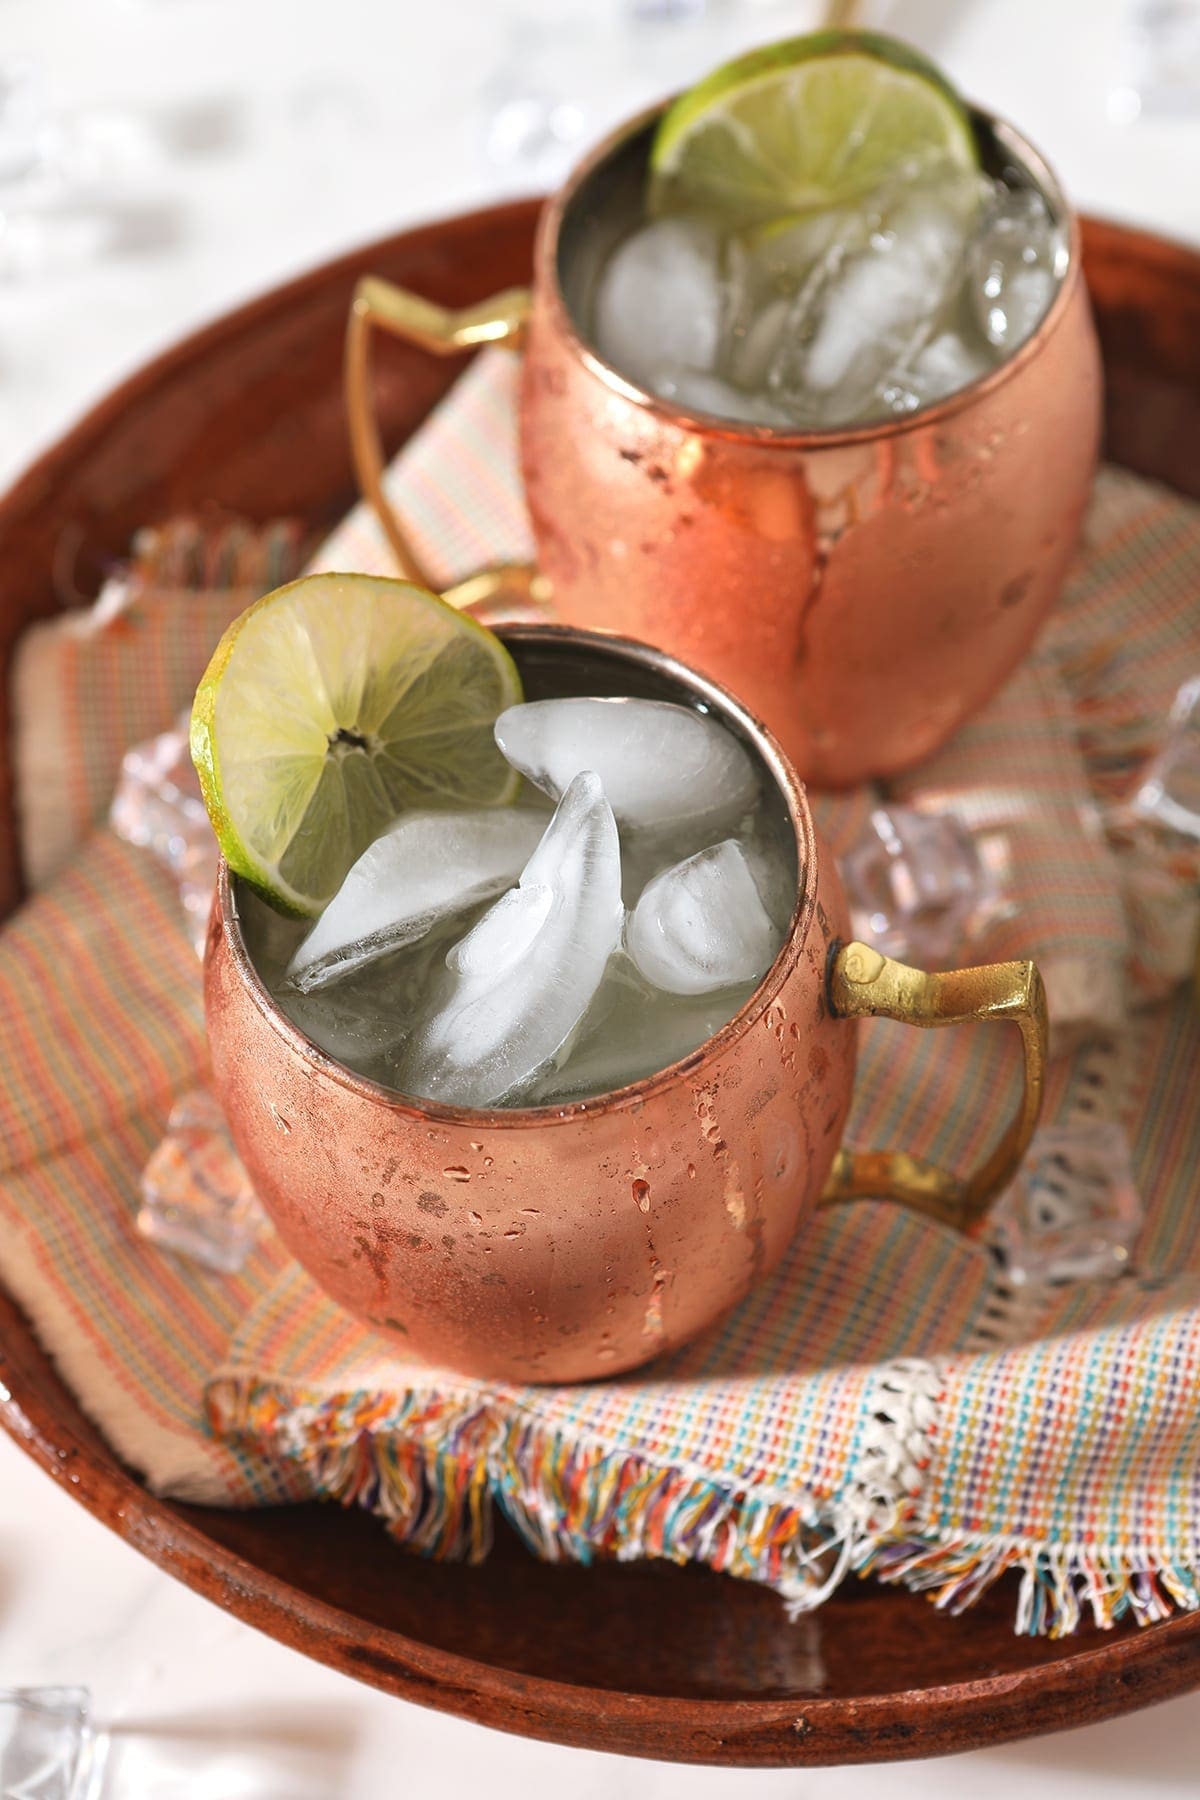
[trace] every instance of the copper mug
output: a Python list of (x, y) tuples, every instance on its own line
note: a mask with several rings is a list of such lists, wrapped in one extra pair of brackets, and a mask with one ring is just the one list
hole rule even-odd
[[(728, 1024), (681, 1062), (612, 1093), (564, 1105), (473, 1110), (405, 1098), (349, 1070), (316, 1049), (280, 1011), (256, 973), (243, 936), (236, 881), (222, 868), (204, 964), (206, 1008), (214, 1083), (245, 1166), (284, 1243), (333, 1299), (422, 1358), (480, 1377), (569, 1382), (627, 1371), (695, 1336), (768, 1275), (817, 1206), (864, 1195), (887, 1197), (969, 1232), (1017, 1167), (1039, 1115), (1046, 1050), (1045, 1002), (1036, 965), (1019, 961), (931, 976), (849, 940), (847, 909), (834, 862), (817, 835), (799, 776), (776, 740), (727, 692), (659, 650), (610, 636), (535, 625), (504, 632), (530, 698), (570, 693), (631, 694), (705, 707), (748, 746), (795, 838), (801, 880), (786, 942), (756, 992)], [(858, 1019), (874, 1015), (930, 1028), (983, 1019), (1015, 1021), (1023, 1038), (1024, 1084), (1019, 1107), (981, 1169), (958, 1176), (899, 1152), (856, 1152), (840, 1146), (853, 1088)]]
[(606, 364), (581, 327), (592, 277), (614, 239), (614, 217), (638, 204), (656, 111), (634, 120), (597, 149), (543, 209), (531, 286), (453, 313), (371, 276), (359, 283), (349, 326), (346, 374), (353, 449), (361, 486), (380, 516), (402, 572), (431, 585), (382, 489), (382, 452), (371, 409), (370, 334), (376, 326), (442, 354), (490, 342), (525, 347), (520, 408), (521, 458), (539, 568), (488, 570), (452, 595), (462, 604), (535, 591), (562, 621), (621, 632), (658, 644), (731, 688), (770, 724), (805, 780), (832, 788), (891, 773), (924, 759), (997, 689), (1028, 648), (1059, 591), (1078, 533), (1098, 452), (1102, 374), (1080, 260), (1080, 229), (1051, 170), (1015, 129), (979, 111), (972, 114), (988, 166), (1034, 184), (1066, 231), (1067, 269), (1046, 318), (1012, 357), (976, 383), (913, 416), (843, 429), (786, 432), (686, 413), (644, 391)]

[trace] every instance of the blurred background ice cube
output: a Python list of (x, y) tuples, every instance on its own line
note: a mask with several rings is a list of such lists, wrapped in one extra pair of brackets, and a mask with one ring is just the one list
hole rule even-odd
[(929, 337), (958, 280), (970, 231), (981, 200), (976, 182), (965, 181), (905, 193), (861, 248), (850, 250), (833, 261), (813, 289), (804, 318), (791, 318), (767, 374), (768, 389), (805, 423), (832, 424), (853, 420), (867, 408), (890, 369)]
[(757, 802), (759, 782), (749, 755), (730, 730), (695, 709), (670, 703), (636, 698), (581, 698), (528, 702), (509, 709), (496, 721), (496, 740), (507, 760), (538, 787), (557, 800), (580, 771), (594, 770), (621, 829), (719, 831), (736, 823)]
[(1008, 354), (1028, 337), (1049, 306), (1066, 254), (1061, 229), (1051, 220), (1042, 197), (1027, 189), (1000, 193), (989, 208), (987, 217), (969, 252), (969, 276), (972, 301), (979, 326), (990, 343)]
[(596, 294), (594, 324), (598, 348), (617, 370), (642, 386), (651, 386), (656, 372), (671, 365), (703, 372), (713, 371), (720, 343), (722, 307), (719, 240), (714, 229), (691, 219), (669, 218), (646, 225), (625, 240), (606, 265)]

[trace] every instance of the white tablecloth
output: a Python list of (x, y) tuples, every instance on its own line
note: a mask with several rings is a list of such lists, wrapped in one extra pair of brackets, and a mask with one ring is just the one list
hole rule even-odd
[[(530, 171), (489, 161), (483, 148), (497, 101), (520, 93), (521, 43), (538, 42), (537, 79), (581, 115), (581, 140), (741, 43), (805, 28), (815, 19), (813, 0), (711, 0), (703, 20), (655, 29), (622, 24), (620, 0), (389, 0), (0, 0), (0, 58), (25, 54), (44, 63), (68, 107), (111, 109), (130, 151), (128, 173), (105, 197), (123, 251), (30, 282), (0, 284), (0, 482), (6, 481), (118, 378), (182, 333), (267, 285), (367, 238), (530, 185)], [(0, 1436), (0, 1685), (79, 1682), (92, 1686), (100, 1715), (117, 1728), (106, 1793), (110, 1800), (286, 1795), (288, 1800), (366, 1800), (436, 1791), (447, 1800), (567, 1791), (582, 1800), (620, 1788), (641, 1797), (863, 1800), (872, 1795), (1060, 1800), (1193, 1795), (1200, 1756), (1200, 1696), (1104, 1726), (931, 1764), (773, 1774), (678, 1769), (523, 1742), (393, 1701), (285, 1650), (197, 1598), (117, 1541)], [(1200, 242), (1200, 119), (1115, 123), (1110, 95), (1128, 77), (1116, 0), (883, 0), (867, 16), (923, 43), (970, 94), (1022, 123), (1082, 206)]]

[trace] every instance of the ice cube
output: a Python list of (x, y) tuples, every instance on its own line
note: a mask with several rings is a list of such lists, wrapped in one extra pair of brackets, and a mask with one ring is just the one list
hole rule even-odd
[(388, 952), (423, 937), (436, 922), (500, 893), (515, 881), (545, 828), (546, 818), (527, 808), (495, 808), (458, 811), (415, 811), (405, 814), (361, 855), (322, 914), (291, 958), (286, 976), (301, 993), (320, 988)]
[(952, 960), (977, 933), (982, 921), (994, 914), (999, 898), (995, 877), (985, 863), (978, 841), (955, 813), (926, 814), (896, 805), (873, 809), (865, 829), (840, 862), (855, 934), (876, 945), (885, 955), (940, 965)]
[(649, 383), (652, 390), (661, 397), (677, 404), (684, 411), (696, 411), (735, 421), (768, 425), (786, 430), (792, 423), (789, 415), (765, 397), (746, 391), (707, 372), (672, 365), (655, 372)]
[(454, 974), (470, 978), (485, 978), (502, 967), (511, 965), (531, 950), (553, 911), (556, 891), (546, 883), (534, 881), (525, 876), (521, 884), (505, 893), (473, 928), (445, 956), (446, 965)]
[(739, 841), (759, 897), (781, 939), (786, 934), (798, 900), (799, 878), (796, 839), (785, 814), (775, 818), (763, 809), (754, 816)]
[(991, 365), (982, 353), (971, 346), (957, 333), (948, 331), (938, 335), (919, 352), (912, 365), (912, 375), (924, 402), (935, 400), (958, 390), (983, 375)]
[(648, 885), (627, 923), (625, 946), (643, 977), (671, 994), (694, 995), (762, 978), (778, 951), (783, 937), (765, 910), (744, 852), (736, 840), (728, 839), (705, 849), (664, 872)]
[(879, 387), (892, 370), (910, 360), (933, 329), (958, 281), (970, 228), (981, 201), (977, 182), (957, 182), (905, 193), (887, 213), (886, 228), (873, 233), (864, 248), (840, 259), (815, 292), (802, 291), (797, 303), (802, 315), (790, 317), (767, 378), (774, 398), (811, 424), (849, 423), (874, 407)]
[[(83, 1687), (34, 1687), (0, 1688), (0, 1793), (12, 1800), (87, 1800), (109, 1786), (103, 1776), (109, 1739), (104, 1732), (97, 1733), (91, 1722), (91, 1694)], [(4, 96), (0, 85), (0, 104)]]
[(595, 995), (620, 936), (622, 924), (620, 849), (614, 817), (597, 774), (586, 770), (572, 778), (545, 833), (523, 870), (517, 890), (501, 897), (448, 956), (445, 987), (432, 1014), (415, 1035), (397, 1066), (398, 1082), (407, 1093), (445, 1103), (480, 1107), (521, 1094), (570, 1037)]
[(218, 851), (189, 750), (186, 715), (173, 729), (128, 750), (123, 757), (121, 773), (110, 811), (110, 823), (117, 834), (131, 843), (148, 848), (176, 877), (192, 943), (202, 956), (218, 869)]
[(898, 414), (906, 414), (958, 391), (981, 377), (992, 365), (982, 352), (972, 347), (957, 332), (947, 331), (941, 333), (921, 349), (908, 368), (892, 373), (881, 386), (881, 401), (887, 409)]
[(760, 294), (772, 293), (794, 296), (809, 278), (820, 271), (827, 272), (848, 255), (862, 249), (872, 233), (882, 225), (884, 209), (881, 196), (867, 196), (861, 205), (853, 208), (825, 208), (757, 229), (743, 240), (745, 264), (739, 271), (742, 287)]
[(507, 709), (496, 722), (495, 738), (508, 762), (557, 800), (580, 770), (595, 770), (619, 825), (623, 828), (682, 829), (713, 833), (734, 826), (755, 802), (759, 788), (750, 755), (725, 727), (686, 706), (642, 699), (587, 697), (530, 702)]
[[(785, 340), (804, 336), (815, 301), (829, 277), (851, 251), (862, 248), (879, 222), (878, 208), (867, 203), (855, 210), (831, 209), (804, 215), (733, 240), (727, 251), (729, 314), (725, 327), (720, 370), (735, 385), (769, 404), (767, 376)], [(796, 422), (789, 412), (788, 424)]]
[(749, 1000), (757, 982), (698, 996), (671, 996), (644, 980), (628, 957), (619, 952), (612, 960), (601, 987), (571, 1043), (569, 1054), (549, 1066), (537, 1077), (526, 1098), (529, 1104), (557, 1104), (612, 1091), (654, 1074), (685, 1058), (710, 1038)]
[(1172, 705), (1162, 748), (1146, 768), (1132, 804), (1135, 813), (1187, 838), (1200, 839), (1200, 675), (1189, 680), (1178, 691)]
[(223, 1274), (238, 1272), (266, 1228), (266, 1219), (233, 1146), (224, 1116), (212, 1094), (200, 1088), (184, 1095), (171, 1109), (166, 1135), (148, 1162), (141, 1178), (141, 1204), (135, 1219), (138, 1230), (148, 1241)]
[(969, 293), (978, 322), (989, 342), (1008, 353), (1020, 345), (1037, 326), (1053, 299), (1065, 249), (1060, 228), (1051, 219), (1042, 196), (1032, 189), (1002, 189), (970, 248), (968, 260)]
[(789, 317), (791, 303), (785, 297), (775, 297), (756, 310), (748, 312), (744, 320), (735, 327), (726, 351), (726, 358), (729, 377), (738, 387), (756, 395), (765, 394), (768, 372)]
[(594, 335), (601, 354), (619, 372), (641, 386), (649, 387), (655, 371), (673, 362), (697, 370), (711, 370), (715, 364), (721, 332), (723, 304), (719, 239), (713, 228), (689, 219), (667, 218), (642, 227), (623, 242), (609, 260), (599, 280), (594, 306)]
[(1143, 1208), (1135, 1177), (1128, 1138), (1121, 1124), (1091, 1117), (1072, 1124), (1045, 1126), (1035, 1133), (1016, 1178), (995, 1209), (994, 1224), (1010, 1278), (1017, 1285), (1074, 1280), (1115, 1279), (1128, 1271), (1143, 1219)]

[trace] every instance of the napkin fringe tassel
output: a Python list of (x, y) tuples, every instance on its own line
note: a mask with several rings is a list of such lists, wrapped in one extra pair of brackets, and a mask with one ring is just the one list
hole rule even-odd
[(954, 1615), (963, 1612), (1012, 1569), (1020, 1573), (1015, 1629), (1018, 1634), (1056, 1639), (1070, 1635), (1089, 1613), (1093, 1624), (1106, 1630), (1128, 1616), (1141, 1625), (1159, 1622), (1177, 1612), (1200, 1611), (1200, 1580), (1196, 1569), (1169, 1561), (1150, 1569), (1141, 1555), (1079, 1545), (1040, 1546), (966, 1535), (933, 1540), (917, 1537), (875, 1543), (854, 1564), (857, 1573), (926, 1593), (938, 1608)]
[(692, 1561), (776, 1587), (794, 1612), (808, 1611), (836, 1587), (865, 1547), (856, 1506), (819, 1501), (805, 1490), (786, 1497), (757, 1493), (696, 1468), (657, 1465), (646, 1457), (530, 1419), (481, 1395), (369, 1394), (322, 1396), (229, 1374), (212, 1382), (206, 1399), (213, 1432), (258, 1453), (302, 1464), (314, 1495), (365, 1508), (383, 1519), (392, 1535), (430, 1558), (481, 1562), (491, 1547), (494, 1506), (541, 1560), (589, 1563), (599, 1557)]
[(1195, 1569), (1078, 1545), (1049, 1547), (979, 1536), (931, 1537), (919, 1524), (921, 1438), (938, 1396), (936, 1367), (912, 1358), (882, 1372), (872, 1430), (864, 1441), (857, 1479), (842, 1498), (762, 1493), (688, 1465), (660, 1466), (645, 1456), (536, 1421), (486, 1393), (320, 1395), (232, 1374), (217, 1378), (207, 1394), (210, 1425), (220, 1436), (303, 1467), (314, 1495), (372, 1511), (404, 1545), (437, 1560), (483, 1561), (491, 1546), (495, 1506), (541, 1560), (589, 1563), (599, 1557), (693, 1562), (774, 1587), (795, 1617), (821, 1603), (850, 1573), (905, 1585), (949, 1613), (961, 1613), (1011, 1569), (1021, 1574), (1015, 1630), (1028, 1635), (1066, 1636), (1089, 1611), (1096, 1625), (1108, 1628), (1127, 1615), (1144, 1624), (1200, 1608), (1200, 1582)]

